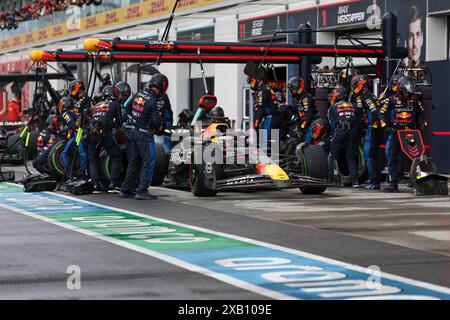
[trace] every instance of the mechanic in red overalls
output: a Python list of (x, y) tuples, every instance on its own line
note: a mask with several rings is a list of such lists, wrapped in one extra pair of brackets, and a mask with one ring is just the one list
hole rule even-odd
[(13, 99), (8, 103), (6, 113), (7, 111), (7, 116), (6, 121), (11, 122), (15, 122), (20, 121), (20, 96), (15, 96), (14, 99)]

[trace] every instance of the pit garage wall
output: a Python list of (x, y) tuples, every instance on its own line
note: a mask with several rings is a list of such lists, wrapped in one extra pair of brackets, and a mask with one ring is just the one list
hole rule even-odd
[(433, 79), (432, 87), (433, 93), (433, 104), (432, 125), (433, 135), (432, 139), (433, 151), (432, 156), (440, 172), (450, 173), (450, 102), (448, 98), (448, 93), (450, 89), (450, 64), (448, 46), (450, 39), (449, 27), (450, 5), (450, 1), (436, 0), (428, 0), (428, 11), (427, 26), (428, 30), (427, 39), (427, 66), (430, 68)]
[(448, 99), (448, 93), (450, 89), (450, 60), (442, 60), (427, 62), (433, 76), (433, 85), (432, 83), (433, 97), (432, 128), (433, 132), (432, 143), (433, 149), (432, 156), (434, 161), (440, 172), (450, 173), (450, 103)]

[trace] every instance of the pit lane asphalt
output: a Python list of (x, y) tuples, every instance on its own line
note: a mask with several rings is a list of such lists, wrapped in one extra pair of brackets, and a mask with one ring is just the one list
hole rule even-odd
[[(214, 199), (195, 198), (188, 192), (152, 187), (152, 192), (160, 196), (160, 200), (149, 202), (140, 202), (133, 199), (121, 199), (115, 194), (98, 194), (79, 197), (97, 203), (147, 214), (153, 216), (292, 248), (362, 266), (376, 265), (386, 272), (443, 286), (450, 287), (450, 243), (448, 239), (450, 227), (450, 202), (448, 197), (416, 198), (407, 193), (391, 195), (349, 189), (331, 190), (320, 196), (305, 196), (294, 190), (249, 193), (235, 192), (221, 193)], [(165, 263), (159, 260), (0, 208), (0, 298), (113, 298), (188, 299), (262, 299), (263, 297)], [(66, 268), (70, 265), (81, 266), (83, 277), (82, 291), (69, 291), (66, 287)]]

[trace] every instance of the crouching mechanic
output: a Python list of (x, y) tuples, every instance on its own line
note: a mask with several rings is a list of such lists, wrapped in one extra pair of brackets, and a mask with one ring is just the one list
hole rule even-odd
[(409, 77), (404, 76), (398, 80), (396, 94), (385, 100), (380, 112), (380, 121), (381, 125), (389, 134), (387, 143), (388, 161), (388, 172), (390, 180), (390, 185), (384, 188), (384, 192), (399, 192), (398, 184), (400, 178), (404, 171), (405, 157), (401, 148), (397, 131), (408, 129), (418, 129), (423, 132), (427, 125), (424, 108), (415, 93), (415, 82)]
[(334, 180), (334, 166), (335, 160), (339, 159), (342, 151), (345, 150), (345, 156), (352, 183), (353, 188), (360, 188), (358, 180), (358, 173), (356, 159), (360, 136), (361, 124), (361, 111), (348, 100), (348, 95), (347, 90), (343, 87), (339, 87), (332, 90), (331, 101), (331, 106), (328, 112), (328, 116), (332, 134), (330, 154), (328, 159), (329, 177), (330, 182)]
[[(148, 193), (148, 189), (153, 177), (153, 172), (155, 165), (155, 157), (154, 128), (158, 132), (162, 132), (164, 128), (164, 123), (158, 103), (159, 98), (167, 91), (169, 82), (166, 76), (157, 73), (150, 81), (144, 90), (135, 94), (130, 103), (126, 104), (126, 110), (128, 117), (125, 130), (129, 161), (125, 180), (122, 186), (120, 196), (126, 198), (130, 197), (136, 192), (135, 198), (139, 200), (153, 200), (158, 198)], [(136, 189), (136, 181), (139, 175), (139, 185)]]
[(74, 143), (77, 144), (77, 151), (80, 158), (80, 166), (84, 176), (87, 177), (89, 176), (87, 169), (87, 157), (82, 141), (77, 141), (77, 133), (81, 130), (82, 114), (80, 104), (75, 105), (74, 100), (70, 97), (63, 97), (59, 103), (59, 108), (60, 112), (63, 116), (63, 122), (65, 127), (63, 132), (66, 132), (67, 142), (64, 149), (61, 154), (61, 161), (67, 171), (73, 160), (69, 155), (69, 151), (71, 150), (71, 147)]
[(56, 115), (51, 115), (46, 118), (45, 128), (38, 137), (37, 142), (37, 146), (38, 154), (33, 162), (33, 167), (41, 173), (50, 175), (48, 164), (48, 159), (51, 151), (53, 147), (57, 140), (60, 129), (59, 120)]
[(108, 187), (104, 186), (100, 179), (99, 170), (99, 155), (102, 148), (106, 151), (110, 158), (111, 168), (111, 182), (108, 189), (114, 189), (119, 188), (118, 180), (120, 172), (120, 166), (121, 162), (120, 149), (118, 144), (112, 133), (112, 128), (121, 126), (120, 104), (117, 101), (119, 97), (118, 89), (111, 85), (108, 85), (103, 88), (102, 93), (104, 100), (98, 103), (90, 110), (91, 116), (89, 125), (90, 131), (88, 142), (88, 154), (90, 174), (95, 190), (100, 191), (107, 191)]

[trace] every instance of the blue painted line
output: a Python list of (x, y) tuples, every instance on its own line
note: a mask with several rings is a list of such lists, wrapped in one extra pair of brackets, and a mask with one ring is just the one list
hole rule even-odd
[[(124, 213), (159, 221), (176, 226), (180, 226), (222, 237), (240, 241), (249, 244), (248, 246), (203, 249), (199, 250), (169, 251), (160, 252), (132, 247), (124, 241), (114, 239), (110, 241), (107, 237), (102, 239), (124, 247), (150, 255), (173, 264), (207, 275), (214, 274), (214, 278), (259, 293), (255, 288), (266, 290), (265, 295), (273, 297), (289, 297), (303, 299), (340, 299), (363, 298), (394, 299), (450, 299), (450, 288), (439, 286), (384, 273), (377, 274), (375, 270), (371, 270), (296, 250), (196, 227), (132, 212), (117, 208), (113, 208), (51, 193), (25, 193), (12, 189), (4, 189), (0, 183), (0, 204), (7, 208), (16, 209), (36, 217), (44, 217), (45, 221), (63, 226), (71, 226), (52, 217), (56, 214), (75, 214), (80, 217), (85, 213), (109, 213), (117, 215)], [(200, 266), (201, 271), (197, 270), (191, 266)], [(78, 229), (75, 231), (84, 232)]]
[[(360, 283), (366, 283), (370, 276), (369, 274), (352, 270), (328, 263), (272, 249), (260, 247), (221, 249), (181, 252), (169, 252), (168, 254), (184, 261), (221, 273), (230, 275), (237, 278), (268, 289), (286, 294), (301, 299), (339, 299), (355, 297), (364, 297), (363, 290), (369, 296), (389, 296), (394, 295), (411, 296), (428, 296), (443, 299), (450, 299), (450, 294), (442, 293), (386, 278), (380, 278), (381, 287), (371, 290), (367, 289), (361, 290), (351, 289), (332, 291), (340, 286), (350, 286)], [(220, 260), (234, 261), (237, 266), (227, 267), (219, 263)], [(278, 264), (270, 264), (271, 259), (286, 259)], [(261, 257), (271, 258), (261, 264)], [(331, 279), (311, 280), (327, 276)], [(350, 285), (347, 280), (351, 280), (355, 283)], [(313, 292), (322, 288), (323, 292)], [(317, 286), (307, 286), (312, 284), (317, 284)], [(331, 288), (326, 292), (325, 288)], [(257, 258), (255, 261), (250, 258)], [(301, 287), (296, 285), (306, 285)]]

